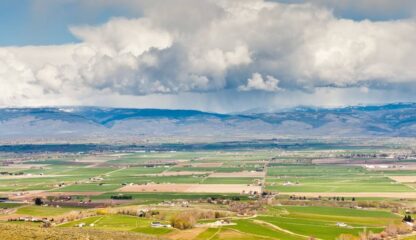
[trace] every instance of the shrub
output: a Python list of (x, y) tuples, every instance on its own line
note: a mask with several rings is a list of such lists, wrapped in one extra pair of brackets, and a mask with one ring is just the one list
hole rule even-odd
[(233, 196), (231, 199), (231, 200), (236, 201), (240, 201), (240, 197), (236, 196)]
[(412, 232), (412, 228), (405, 224), (402, 223), (398, 224), (390, 224), (386, 227), (385, 231), (388, 236), (394, 237), (398, 235), (399, 234), (406, 234)]
[(225, 214), (221, 212), (216, 211), (215, 214), (215, 218), (220, 218), (225, 217), (226, 214)]
[(106, 209), (100, 209), (96, 211), (96, 214), (99, 215), (104, 215), (108, 214), (108, 210)]
[(413, 222), (413, 220), (411, 216), (412, 215), (405, 215), (405, 217), (403, 219), (404, 222)]
[(176, 228), (181, 229), (188, 229), (192, 228), (195, 224), (196, 223), (196, 219), (194, 215), (190, 212), (182, 212), (184, 213), (180, 213), (172, 218), (171, 221), (171, 225)]
[(35, 205), (38, 205), (39, 206), (43, 204), (43, 202), (42, 198), (38, 197), (34, 199), (34, 200)]

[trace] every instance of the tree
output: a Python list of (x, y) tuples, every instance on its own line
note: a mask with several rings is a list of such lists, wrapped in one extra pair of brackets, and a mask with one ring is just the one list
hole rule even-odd
[(411, 216), (412, 215), (405, 215), (405, 217), (403, 219), (404, 222), (413, 222), (413, 220)]
[(171, 219), (171, 225), (176, 228), (181, 229), (188, 229), (193, 227), (196, 222), (195, 216), (190, 212), (182, 212), (175, 216)]
[(43, 201), (42, 198), (38, 197), (34, 199), (34, 201), (35, 205), (39, 205), (37, 206), (43, 205)]

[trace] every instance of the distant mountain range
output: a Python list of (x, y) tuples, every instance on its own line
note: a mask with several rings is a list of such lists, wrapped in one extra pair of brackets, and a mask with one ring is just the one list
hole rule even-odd
[(46, 108), (6, 108), (0, 109), (0, 140), (7, 141), (21, 141), (27, 139), (39, 139), (47, 141), (49, 139), (69, 140), (86, 139), (98, 139), (104, 141), (111, 139), (116, 140), (134, 138), (168, 137), (173, 139), (177, 138), (198, 137), (244, 137), (248, 138), (292, 136), (303, 137), (335, 136), (346, 137), (371, 136), (416, 136), (416, 103), (398, 103), (378, 106), (358, 106), (332, 109), (301, 107), (277, 112), (265, 113), (221, 114), (189, 110), (136, 109), (114, 108), (84, 107)]

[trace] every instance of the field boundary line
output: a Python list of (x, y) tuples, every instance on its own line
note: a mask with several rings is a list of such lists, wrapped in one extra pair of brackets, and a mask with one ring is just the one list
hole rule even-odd
[[(315, 220), (326, 224), (332, 225), (330, 224), (335, 224), (340, 221), (334, 220), (335, 221), (329, 220)], [(386, 226), (382, 225), (378, 226), (378, 225), (376, 226), (370, 226), (352, 227), (355, 228), (383, 228)], [(297, 225), (315, 226), (321, 226), (320, 224), (316, 224), (300, 223), (292, 223), (290, 224)], [(289, 217), (280, 215), (279, 217), (281, 218), (295, 220), (302, 219), (304, 218)], [(321, 215), (313, 214), (308, 214), (308, 216), (319, 216)], [(395, 212), (395, 215), (399, 216), (403, 216), (401, 215)], [(269, 215), (261, 215), (264, 216), (271, 216)], [(345, 218), (349, 218), (351, 217), (347, 217)], [(369, 211), (371, 211), (370, 209)]]
[(211, 240), (212, 239), (220, 232), (222, 228), (220, 226), (215, 233), (209, 238), (206, 240)]
[(258, 237), (269, 239), (276, 240), (276, 238), (263, 235), (256, 234), (244, 232), (236, 229), (230, 228), (226, 228), (229, 230), (234, 231), (240, 233), (244, 235), (249, 235), (253, 236)]
[(102, 220), (104, 217), (105, 216), (103, 216), (99, 218), (90, 224), (94, 224), (94, 225), (98, 222)]
[(398, 184), (400, 184), (408, 187), (413, 190), (416, 190), (416, 187), (413, 186), (408, 184), (411, 182), (401, 182), (391, 177), (395, 177), (393, 176), (388, 175), (384, 174), (383, 174), (383, 176), (384, 176)]
[(105, 173), (95, 176), (98, 177), (104, 175), (108, 175), (109, 176), (113, 173), (123, 170), (128, 169), (126, 167), (122, 167), (120, 168), (112, 171), (106, 172)]
[[(301, 237), (308, 238), (311, 236), (308, 236), (300, 234), (295, 233), (288, 230), (275, 225), (267, 222), (266, 221), (258, 220), (257, 219), (252, 221), (255, 223), (266, 225), (277, 230), (284, 232), (291, 235), (299, 236)], [(314, 239), (321, 240), (323, 239), (316, 238)]]
[[(71, 186), (76, 185), (75, 182), (82, 183), (80, 184), (85, 184), (90, 178), (94, 178), (99, 177), (104, 175), (111, 176), (106, 174), (112, 174), (112, 173), (126, 169), (126, 167), (121, 167), (121, 168), (107, 172), (91, 177), (86, 178), (82, 179), (79, 180), (74, 182), (68, 183), (69, 184), (64, 187), (68, 187)], [(45, 192), (49, 192), (61, 189), (63, 187), (55, 187), (57, 188), (50, 189), (45, 191)], [(68, 193), (70, 193), (69, 191)]]

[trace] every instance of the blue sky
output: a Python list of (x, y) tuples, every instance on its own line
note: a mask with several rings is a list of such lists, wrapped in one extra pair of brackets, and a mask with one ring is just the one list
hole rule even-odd
[(0, 3), (0, 31), (3, 35), (0, 39), (0, 45), (4, 46), (19, 45), (17, 46), (32, 45), (44, 45), (70, 43), (79, 41), (69, 30), (69, 26), (88, 24), (94, 25), (104, 23), (113, 17), (136, 17), (139, 15), (136, 10), (134, 14), (126, 7), (113, 5), (100, 5), (97, 0), (97, 5), (92, 7), (88, 7), (79, 1), (57, 0), (55, 4), (50, 1), (34, 0), (2, 0)]
[(413, 17), (415, 14), (416, 3), (412, 0), (274, 0), (274, 1), (291, 4), (296, 3), (310, 3), (324, 6), (333, 10), (335, 15), (339, 17), (357, 20), (363, 20), (368, 19), (374, 21), (382, 21), (403, 19)]
[[(118, 17), (122, 16), (131, 18), (140, 16), (140, 9), (132, 9), (122, 4), (99, 4), (107, 1), (96, 1), (92, 6), (88, 6), (77, 0), (59, 0), (55, 1), (33, 0), (2, 0), (0, 3), (0, 31), (2, 34), (0, 41), (0, 46), (20, 45), (40, 45), (59, 44), (75, 42), (80, 42), (69, 30), (69, 26), (87, 24), (95, 25), (104, 23), (113, 17)], [(406, 6), (407, 1), (396, 1), (398, 6), (402, 5), (402, 7), (387, 8), (380, 8), (374, 7), (370, 9), (364, 6), (358, 7), (354, 0), (349, 4), (335, 4), (336, 1), (274, 0), (277, 2), (296, 4), (308, 2), (316, 2), (333, 10), (336, 16), (357, 20), (367, 19), (381, 21), (385, 20), (400, 19), (411, 17), (415, 6)]]

